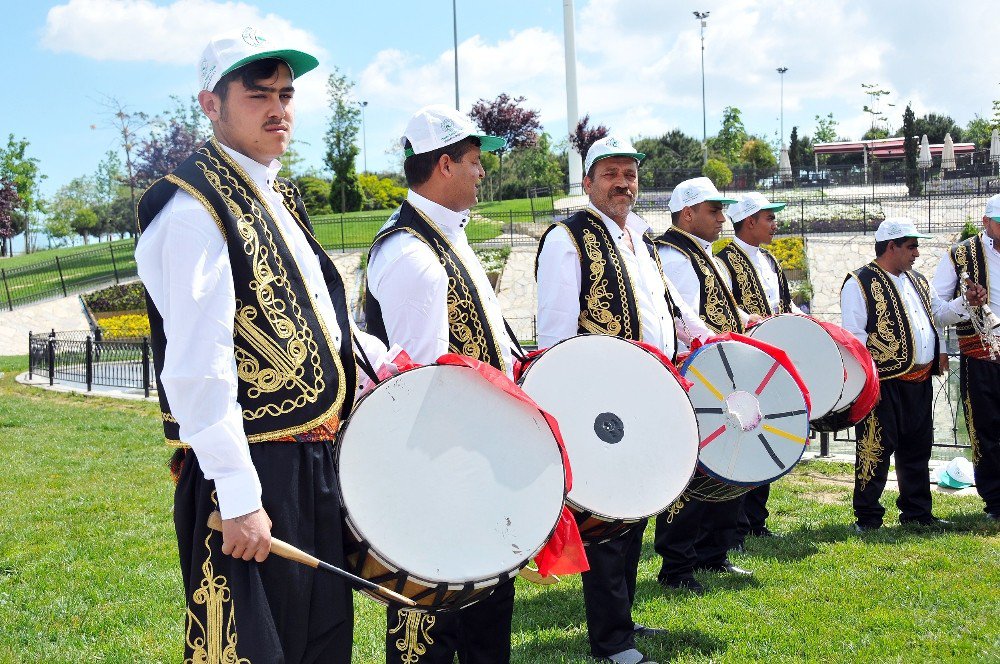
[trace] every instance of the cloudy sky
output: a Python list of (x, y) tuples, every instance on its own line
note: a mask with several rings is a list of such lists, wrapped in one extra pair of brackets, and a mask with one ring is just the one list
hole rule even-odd
[[(963, 125), (975, 115), (991, 116), (993, 100), (1000, 98), (1000, 50), (984, 27), (996, 27), (996, 0), (929, 2), (918, 0), (696, 0), (696, 4), (671, 0), (575, 0), (580, 112), (630, 138), (659, 135), (676, 127), (699, 138), (702, 130), (699, 26), (691, 11), (711, 11), (705, 35), (708, 134), (717, 131), (724, 106), (739, 106), (749, 131), (773, 138), (779, 126), (779, 66), (789, 67), (784, 79), (784, 123), (786, 136), (794, 125), (811, 135), (815, 116), (833, 112), (843, 136), (857, 139), (869, 125), (861, 83), (876, 83), (889, 92), (891, 129), (897, 130), (904, 105), (912, 103), (916, 113), (944, 112)], [(367, 101), (365, 146), (369, 171), (397, 167), (396, 143), (409, 115), (424, 103), (454, 103), (452, 9), (450, 0), (335, 2), (220, 2), (212, 0), (69, 0), (55, 2), (21, 1), (5, 7), (3, 52), (8, 74), (6, 102), (0, 106), (0, 140), (10, 133), (30, 140), (30, 154), (40, 159), (47, 194), (77, 175), (92, 173), (105, 152), (117, 144), (101, 100), (112, 95), (133, 110), (154, 114), (170, 107), (171, 94), (187, 98), (196, 93), (195, 62), (209, 37), (234, 27), (254, 25), (272, 41), (285, 41), (319, 56), (321, 67), (298, 80), (298, 139), (309, 164), (320, 166), (326, 117), (325, 78), (335, 65), (357, 82), (357, 99)], [(567, 134), (562, 2), (555, 0), (507, 0), (498, 3), (458, 0), (460, 106), (466, 112), (477, 99), (506, 94), (526, 96), (528, 106), (539, 110), (545, 128), (558, 142)]]

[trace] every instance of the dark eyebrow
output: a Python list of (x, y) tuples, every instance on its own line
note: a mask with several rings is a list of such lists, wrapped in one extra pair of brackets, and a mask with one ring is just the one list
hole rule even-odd
[(272, 86), (266, 86), (255, 84), (246, 88), (246, 89), (250, 91), (269, 92), (292, 93), (294, 92), (294, 86), (288, 86), (284, 87), (279, 90)]

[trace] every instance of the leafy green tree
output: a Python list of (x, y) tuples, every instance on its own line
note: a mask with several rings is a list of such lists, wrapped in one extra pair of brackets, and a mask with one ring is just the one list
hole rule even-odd
[(974, 142), (978, 150), (988, 150), (990, 146), (994, 126), (988, 119), (980, 117), (977, 113), (973, 119), (969, 121), (963, 132), (965, 142)]
[(862, 136), (862, 140), (876, 140), (888, 138), (889, 135), (887, 130), (882, 127), (874, 127), (866, 131)]
[(732, 172), (726, 164), (720, 160), (711, 158), (705, 164), (702, 170), (702, 174), (710, 179), (718, 189), (723, 189), (729, 186), (733, 180), (733, 176)]
[(295, 181), (307, 211), (310, 215), (329, 214), (333, 211), (330, 206), (331, 195), (330, 197), (331, 186), (329, 181), (315, 176), (305, 175), (298, 177)]
[(512, 152), (509, 161), (510, 178), (501, 193), (503, 198), (523, 196), (527, 188), (538, 187), (559, 188), (566, 176), (560, 165), (559, 158), (551, 149), (551, 137), (546, 133), (542, 133), (534, 145), (521, 148)]
[(770, 147), (767, 142), (759, 138), (751, 138), (745, 142), (739, 154), (739, 159), (740, 163), (747, 164), (759, 171), (777, 168), (777, 161)]
[(799, 152), (800, 144), (798, 133), (797, 126), (793, 126), (790, 136), (790, 140), (788, 153), (790, 166), (793, 176), (793, 181), (798, 179), (800, 168)]
[(700, 170), (702, 166), (702, 150), (701, 141), (678, 130), (674, 130), (657, 138), (641, 138), (633, 143), (638, 151), (647, 155), (639, 171), (640, 185), (644, 187), (668, 186), (676, 183), (677, 178), (685, 179), (691, 170)]
[(386, 210), (397, 207), (405, 200), (407, 192), (406, 188), (398, 186), (389, 178), (380, 178), (374, 174), (361, 174), (358, 179), (364, 195), (364, 209), (371, 210)]
[(741, 111), (736, 107), (729, 106), (724, 109), (721, 129), (717, 135), (710, 140), (710, 148), (720, 159), (729, 165), (735, 165), (738, 161), (741, 150), (749, 138), (741, 118)]
[(46, 221), (46, 229), (49, 235), (56, 238), (63, 238), (73, 234), (78, 234), (83, 238), (84, 244), (88, 243), (90, 237), (100, 232), (100, 228), (98, 216), (94, 209), (96, 188), (93, 178), (85, 177), (76, 177), (57, 191), (50, 204)]
[[(935, 113), (930, 113), (915, 119), (913, 130), (917, 136), (927, 135), (930, 143), (943, 143), (946, 134), (950, 133), (954, 142), (962, 141), (964, 134), (962, 128), (957, 125), (951, 117)], [(897, 137), (905, 135), (905, 131), (901, 128), (896, 134)]]
[(505, 153), (518, 149), (534, 146), (538, 141), (541, 128), (539, 117), (539, 111), (522, 107), (526, 97), (511, 97), (504, 92), (492, 101), (481, 99), (476, 102), (470, 111), (469, 116), (485, 134), (503, 138), (507, 141), (503, 149), (496, 151), (499, 161), (499, 182), (500, 198), (503, 199), (503, 158)]
[(355, 84), (335, 67), (327, 82), (328, 101), (331, 114), (325, 138), (327, 149), (324, 159), (325, 165), (334, 173), (330, 193), (330, 204), (333, 211), (347, 212), (361, 209), (363, 202), (363, 195), (355, 168), (355, 162), (359, 152), (357, 137), (360, 126), (361, 111), (351, 94)]
[(918, 145), (919, 138), (917, 136), (915, 126), (915, 116), (909, 103), (904, 111), (901, 131), (904, 138), (904, 167), (906, 174), (906, 183), (909, 196), (919, 196), (921, 192), (921, 179), (917, 169)]
[(30, 252), (33, 248), (31, 234), (31, 223), (35, 213), (43, 211), (44, 207), (40, 191), (40, 182), (48, 176), (40, 173), (38, 158), (26, 156), (29, 143), (26, 139), (15, 139), (14, 134), (9, 134), (7, 145), (0, 149), (0, 180), (12, 183), (17, 193), (18, 205), (10, 212), (10, 219), (15, 235), (24, 232), (26, 252)]
[(814, 141), (818, 143), (824, 143), (838, 141), (837, 129), (839, 122), (835, 120), (832, 112), (825, 117), (815, 116), (815, 120), (817, 125), (813, 137)]
[(0, 257), (9, 255), (8, 243), (15, 234), (15, 227), (13, 221), (13, 214), (15, 210), (20, 204), (20, 200), (13, 182), (6, 180), (0, 180)]

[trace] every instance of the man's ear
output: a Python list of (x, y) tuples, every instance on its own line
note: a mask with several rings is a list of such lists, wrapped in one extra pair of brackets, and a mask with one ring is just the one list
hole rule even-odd
[(220, 96), (208, 90), (202, 90), (198, 95), (198, 102), (203, 111), (210, 121), (215, 122), (221, 117), (221, 111), (222, 101)]
[(451, 178), (452, 172), (451, 172), (453, 161), (447, 153), (441, 155), (437, 163), (436, 168), (443, 176)]

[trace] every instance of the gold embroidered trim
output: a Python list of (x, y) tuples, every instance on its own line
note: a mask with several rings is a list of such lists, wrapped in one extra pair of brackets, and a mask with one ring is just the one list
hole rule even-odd
[(764, 292), (763, 285), (755, 267), (743, 249), (733, 242), (724, 250), (727, 259), (725, 261), (740, 289), (740, 300), (736, 303), (748, 313), (762, 316), (769, 316), (773, 314)]
[(427, 645), (433, 645), (435, 641), (430, 632), (436, 622), (436, 617), (430, 614), (399, 609), (397, 613), (398, 621), (397, 625), (389, 630), (389, 634), (400, 634), (400, 638), (395, 641), (396, 650), (401, 654), (399, 660), (401, 664), (416, 664), (422, 656), (426, 654)]
[[(191, 185), (173, 174), (169, 174), (163, 178), (174, 184), (199, 201), (214, 221), (221, 233), (224, 239), (228, 240), (226, 230), (222, 222), (214, 208), (208, 201), (203, 194)], [(207, 151), (198, 150), (207, 155)]]
[(672, 523), (674, 519), (691, 499), (691, 497), (686, 490), (672, 503), (668, 507), (664, 513), (664, 517), (667, 524)]
[(172, 414), (168, 412), (161, 411), (161, 417), (164, 422), (168, 422), (176, 424), (178, 423)]
[[(978, 465), (981, 459), (981, 449), (974, 423), (973, 414), (970, 395), (968, 391), (970, 386), (966, 384), (966, 394), (963, 401), (965, 417), (973, 458), (972, 460), (973, 464)], [(966, 371), (965, 379), (968, 380)]]
[(874, 478), (876, 468), (881, 460), (883, 449), (881, 444), (882, 430), (873, 411), (866, 419), (864, 432), (857, 442), (856, 452), (857, 456), (856, 479), (859, 490), (864, 490), (869, 482)]
[[(590, 273), (587, 278), (590, 285), (584, 298), (587, 304), (586, 309), (580, 312), (579, 325), (588, 332), (616, 336), (624, 334), (625, 338), (633, 339), (632, 323), (627, 305), (622, 307), (623, 312), (621, 316), (614, 315), (610, 310), (610, 301), (615, 297), (608, 289), (609, 282), (605, 274), (606, 261), (601, 251), (601, 242), (594, 231), (584, 228), (582, 232), (583, 242), (583, 250), (590, 261)], [(608, 253), (614, 269), (617, 287), (623, 304), (628, 302), (621, 266), (613, 247), (608, 247)]]
[(187, 621), (185, 633), (187, 647), (191, 649), (192, 656), (184, 660), (184, 664), (251, 664), (248, 659), (239, 657), (236, 650), (238, 640), (235, 625), (235, 608), (231, 603), (231, 594), (226, 577), (214, 573), (210, 542), (214, 532), (210, 530), (204, 544), (208, 554), (202, 566), (203, 578), (198, 589), (192, 595), (193, 604), (205, 606), (205, 623), (203, 624), (189, 607), (187, 611)]

